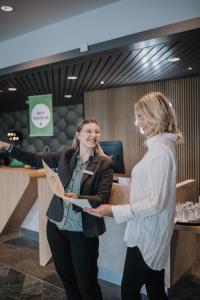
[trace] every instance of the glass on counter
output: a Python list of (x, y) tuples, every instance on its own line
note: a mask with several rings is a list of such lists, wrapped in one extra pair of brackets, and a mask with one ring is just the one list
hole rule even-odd
[(179, 202), (176, 206), (175, 220), (175, 224), (176, 222), (187, 223), (200, 223), (200, 202), (195, 202), (190, 201), (180, 204)]
[(131, 183), (131, 178), (129, 177), (118, 177), (118, 183), (121, 184), (130, 185)]

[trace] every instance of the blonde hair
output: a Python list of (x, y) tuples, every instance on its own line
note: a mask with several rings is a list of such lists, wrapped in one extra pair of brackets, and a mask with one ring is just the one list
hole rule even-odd
[(183, 137), (181, 132), (177, 127), (176, 115), (171, 103), (170, 102), (162, 93), (158, 92), (153, 92), (145, 95), (136, 102), (134, 106), (135, 114), (136, 116), (140, 114), (148, 121), (152, 124), (151, 132), (151, 136), (161, 133), (165, 132), (170, 133), (174, 133), (177, 137), (176, 142), (178, 143), (182, 143), (183, 141)]
[[(80, 146), (79, 140), (77, 139), (76, 134), (76, 133), (81, 131), (83, 129), (84, 125), (91, 123), (93, 123), (99, 126), (96, 120), (97, 119), (90, 118), (86, 118), (82, 120), (77, 124), (76, 130), (72, 144), (72, 147), (76, 150), (78, 150)], [(97, 155), (106, 156), (99, 144), (95, 147), (95, 150), (97, 154)]]

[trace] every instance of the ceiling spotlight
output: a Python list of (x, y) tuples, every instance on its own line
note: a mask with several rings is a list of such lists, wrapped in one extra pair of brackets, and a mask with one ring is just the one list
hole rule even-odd
[(72, 98), (72, 95), (68, 94), (64, 95), (64, 98)]
[(3, 6), (2, 5), (0, 9), (5, 12), (10, 12), (14, 10), (14, 8), (10, 6), (4, 5)]
[(7, 91), (17, 91), (17, 88), (11, 87), (7, 89), (9, 90)]
[(103, 79), (100, 83), (102, 86), (104, 83)]
[(170, 57), (172, 58), (168, 58), (168, 62), (175, 62), (180, 61), (180, 58), (178, 57)]
[(192, 67), (188, 67), (188, 70), (192, 70)]
[(75, 76), (67, 76), (67, 79), (71, 80), (75, 80), (79, 77)]

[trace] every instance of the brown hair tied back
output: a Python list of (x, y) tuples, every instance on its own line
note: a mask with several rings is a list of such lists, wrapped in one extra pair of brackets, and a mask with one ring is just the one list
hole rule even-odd
[[(96, 119), (92, 118), (86, 118), (82, 119), (78, 124), (77, 123), (76, 130), (72, 144), (72, 147), (76, 149), (74, 150), (78, 150), (80, 145), (79, 146), (79, 141), (76, 136), (76, 133), (81, 131), (83, 129), (84, 125), (91, 123), (93, 123), (99, 126)], [(106, 156), (99, 144), (95, 147), (96, 154), (97, 153), (99, 155)]]

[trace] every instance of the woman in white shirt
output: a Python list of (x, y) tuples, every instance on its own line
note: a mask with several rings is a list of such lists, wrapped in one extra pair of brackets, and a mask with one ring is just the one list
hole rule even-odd
[(113, 216), (118, 224), (127, 222), (124, 238), (127, 245), (127, 251), (122, 282), (122, 300), (142, 300), (140, 293), (141, 287), (145, 284), (148, 296), (150, 300), (162, 300), (167, 299), (164, 283), (164, 274), (169, 254), (169, 248), (173, 230), (176, 199), (176, 172), (175, 149), (176, 143), (182, 143), (182, 135), (176, 125), (176, 116), (171, 104), (162, 93), (155, 92), (144, 95), (134, 106), (136, 120), (136, 124), (140, 129), (141, 133), (145, 136), (148, 150), (142, 160), (133, 168), (132, 173), (130, 200), (130, 204), (113, 206), (109, 205), (102, 205), (95, 209), (85, 209), (89, 213), (100, 217), (107, 216)]

